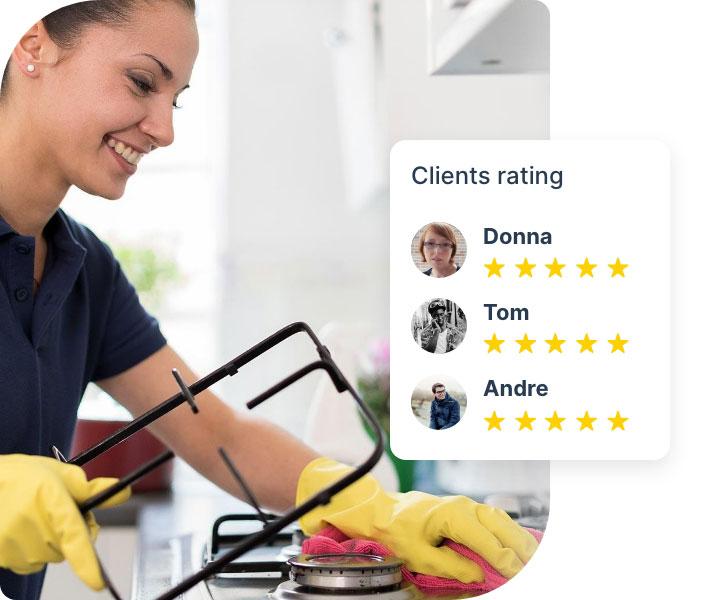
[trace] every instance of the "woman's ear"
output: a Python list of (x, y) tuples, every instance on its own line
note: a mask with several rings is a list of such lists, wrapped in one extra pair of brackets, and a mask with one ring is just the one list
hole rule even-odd
[(25, 75), (36, 78), (39, 74), (39, 68), (41, 64), (51, 64), (56, 62), (56, 47), (45, 28), (43, 22), (39, 21), (30, 28), (22, 37), (13, 50), (12, 57), (21, 72)]

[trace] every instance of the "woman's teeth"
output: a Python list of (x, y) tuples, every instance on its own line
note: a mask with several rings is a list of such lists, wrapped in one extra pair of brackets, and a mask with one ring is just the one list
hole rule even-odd
[(131, 164), (134, 165), (138, 164), (143, 155), (132, 148), (125, 145), (122, 141), (117, 141), (112, 138), (108, 138), (107, 143), (110, 148), (111, 148), (125, 160)]

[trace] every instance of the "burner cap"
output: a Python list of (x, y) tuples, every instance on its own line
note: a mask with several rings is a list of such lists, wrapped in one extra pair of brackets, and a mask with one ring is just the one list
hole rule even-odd
[(416, 587), (406, 582), (397, 587), (381, 590), (352, 590), (340, 591), (315, 589), (299, 585), (289, 580), (280, 584), (269, 596), (270, 600), (391, 600), (423, 600), (424, 596), (418, 591)]
[(369, 591), (391, 587), (401, 583), (402, 579), (401, 569), (402, 561), (395, 558), (367, 554), (350, 553), (346, 554), (328, 554), (312, 555), (304, 554), (291, 558), (288, 562), (291, 566), (290, 579), (300, 585), (312, 588), (326, 590), (365, 590)]

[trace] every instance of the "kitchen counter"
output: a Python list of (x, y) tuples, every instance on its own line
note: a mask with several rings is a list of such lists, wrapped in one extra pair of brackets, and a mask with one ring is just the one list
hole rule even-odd
[(220, 490), (208, 482), (203, 480), (176, 485), (174, 491), (168, 494), (149, 494), (136, 499), (138, 534), (137, 552), (134, 558), (134, 564), (131, 600), (152, 600), (184, 578), (190, 569), (190, 543), (194, 533), (199, 547), (219, 515), (235, 512), (254, 512), (250, 506)]

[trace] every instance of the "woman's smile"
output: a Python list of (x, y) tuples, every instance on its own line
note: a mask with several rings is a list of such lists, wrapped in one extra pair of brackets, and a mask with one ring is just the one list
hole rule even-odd
[(146, 152), (145, 151), (134, 147), (118, 139), (108, 135), (106, 138), (108, 146), (112, 149), (127, 162), (133, 165), (137, 164)]
[(106, 135), (104, 142), (107, 149), (122, 170), (129, 176), (137, 172), (137, 165), (145, 153), (132, 147), (124, 142), (109, 135)]

